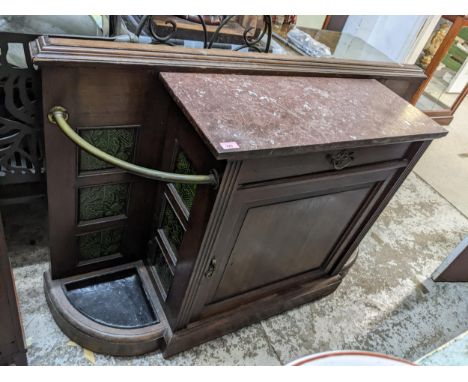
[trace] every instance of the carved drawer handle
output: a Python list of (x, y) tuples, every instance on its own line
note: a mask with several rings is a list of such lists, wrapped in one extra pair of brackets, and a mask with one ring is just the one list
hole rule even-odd
[(335, 170), (341, 170), (351, 164), (351, 163), (354, 159), (354, 153), (346, 150), (343, 150), (339, 152), (332, 155), (331, 154), (327, 154), (326, 158), (333, 166)]
[(77, 133), (73, 129), (67, 122), (68, 118), (68, 114), (66, 109), (60, 106), (55, 106), (49, 110), (48, 118), (50, 122), (57, 125), (68, 138), (85, 151), (99, 159), (135, 175), (151, 179), (165, 182), (178, 183), (205, 184), (211, 184), (217, 187), (219, 178), (214, 169), (210, 175), (189, 175), (166, 172), (148, 168), (124, 161), (109, 154), (92, 145), (84, 139)]

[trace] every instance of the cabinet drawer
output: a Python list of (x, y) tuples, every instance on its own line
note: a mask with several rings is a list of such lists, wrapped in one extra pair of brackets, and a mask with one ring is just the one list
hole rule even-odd
[(380, 145), (380, 146), (343, 149), (324, 151), (314, 153), (294, 155), (293, 156), (272, 158), (264, 158), (244, 161), (239, 176), (239, 183), (243, 184), (287, 177), (326, 171), (338, 171), (344, 168), (350, 168), (375, 163), (406, 158), (407, 153), (411, 143), (402, 143), (400, 144)]

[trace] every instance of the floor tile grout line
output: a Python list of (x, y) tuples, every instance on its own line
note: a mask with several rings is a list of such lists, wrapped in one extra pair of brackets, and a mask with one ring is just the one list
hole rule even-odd
[(429, 182), (424, 179), (421, 175), (417, 174), (415, 170), (413, 170), (412, 173), (425, 184), (430, 187), (433, 191), (443, 199), (465, 218), (468, 219), (468, 216), (463, 212), (449, 200), (435, 188)]
[(279, 355), (271, 341), (271, 340), (266, 330), (263, 325), (263, 321), (264, 320), (260, 321), (260, 325), (263, 332), (269, 348), (272, 350), (280, 365), (280, 366), (284, 366), (284, 365)]

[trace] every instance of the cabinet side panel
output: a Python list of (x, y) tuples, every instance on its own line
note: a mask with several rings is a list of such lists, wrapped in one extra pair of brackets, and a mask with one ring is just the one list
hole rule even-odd
[(69, 124), (85, 139), (102, 150), (127, 161), (151, 168), (158, 168), (162, 140), (164, 115), (168, 105), (155, 74), (148, 70), (113, 68), (89, 68), (70, 66), (42, 67), (45, 147), (46, 152), (51, 260), (52, 279), (90, 271), (142, 258), (145, 246), (149, 238), (149, 224), (155, 197), (155, 182), (131, 175), (85, 154), (63, 134), (59, 128), (47, 120), (47, 114), (51, 107), (59, 105), (67, 109), (69, 116)]
[(206, 280), (206, 271), (212, 259), (212, 251), (219, 234), (221, 226), (237, 183), (237, 179), (242, 162), (238, 161), (232, 161), (227, 163), (222, 176), (222, 181), (217, 194), (200, 248), (190, 276), (185, 294), (180, 306), (180, 310), (176, 319), (173, 323), (173, 329), (179, 329), (184, 327), (189, 323), (194, 311), (199, 311), (207, 297), (205, 292), (199, 293), (201, 284)]
[[(73, 235), (76, 218), (75, 196), (76, 178), (76, 145), (64, 137), (61, 131), (47, 120), (47, 115), (50, 108), (56, 105), (63, 105), (65, 96), (76, 84), (76, 73), (73, 69), (68, 71), (56, 68), (44, 67), (42, 71), (44, 129), (48, 204), (49, 216), (49, 240), (52, 278), (57, 278), (69, 271), (70, 265), (76, 262), (77, 252), (74, 234)], [(73, 117), (75, 111), (74, 104), (68, 104), (68, 110)]]

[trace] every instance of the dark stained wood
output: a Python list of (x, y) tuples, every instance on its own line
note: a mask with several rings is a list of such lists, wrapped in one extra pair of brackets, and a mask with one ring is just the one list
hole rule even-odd
[(123, 214), (114, 216), (96, 219), (89, 221), (84, 222), (80, 222), (77, 224), (75, 229), (76, 235), (81, 235), (92, 232), (100, 230), (117, 228), (121, 228), (126, 226), (128, 220), (126, 214)]
[(294, 288), (289, 288), (279, 293), (275, 293), (263, 298), (258, 299), (254, 302), (237, 306), (237, 308), (199, 322), (195, 322), (183, 329), (175, 332), (167, 339), (167, 344), (164, 350), (164, 357), (167, 358), (195, 346), (239, 329), (250, 324), (267, 318), (293, 308), (326, 296), (334, 291), (339, 285), (342, 279), (339, 275), (334, 277), (317, 280), (310, 283)]
[(311, 74), (315, 71), (314, 75), (330, 73), (331, 70), (352, 76), (365, 75), (372, 75), (371, 71), (376, 70), (375, 75), (391, 78), (397, 76), (423, 78), (421, 69), (414, 65), (390, 63), (358, 61), (332, 60), (322, 58), (256, 53), (252, 52), (248, 53), (217, 49), (208, 51), (201, 49), (178, 47), (163, 45), (152, 45), (93, 40), (70, 39), (42, 36), (30, 44), (31, 51), (34, 63), (39, 64), (46, 62), (50, 64), (57, 64), (61, 62), (78, 63), (86, 65), (101, 64), (138, 65), (158, 67), (160, 70), (169, 69), (173, 71), (184, 68), (193, 71), (200, 70), (212, 72), (217, 69), (224, 72), (251, 73), (258, 72), (289, 75)]
[(18, 305), (14, 280), (7, 252), (2, 219), (0, 214), (0, 366), (12, 364), (19, 365), (27, 365), (26, 350), (23, 337), (24, 337)]
[[(97, 353), (109, 354), (117, 356), (137, 356), (160, 348), (162, 344), (167, 325), (158, 297), (152, 288), (148, 273), (143, 263), (139, 261), (109, 268), (104, 271), (95, 271), (87, 274), (74, 276), (57, 280), (52, 280), (48, 271), (44, 277), (44, 287), (46, 299), (53, 317), (60, 328), (67, 336), (84, 347)], [(99, 323), (87, 317), (78, 311), (70, 302), (65, 293), (66, 285), (77, 281), (81, 281), (127, 269), (136, 269), (148, 298), (157, 315), (160, 322), (146, 327), (131, 329), (114, 328)]]
[[(147, 72), (146, 80), (155, 81), (153, 86), (138, 84), (146, 92), (143, 100), (137, 96), (145, 109), (142, 115), (143, 121), (142, 127), (138, 131), (138, 137), (135, 148), (136, 152), (133, 162), (149, 168), (158, 168), (161, 161), (164, 138), (166, 133), (165, 126), (170, 100), (162, 91), (161, 86), (157, 86), (157, 80)], [(151, 232), (151, 225), (158, 186), (157, 182), (140, 178), (133, 182), (127, 209), (128, 227), (123, 241), (122, 252), (128, 254), (135, 260), (141, 259), (146, 250)], [(158, 104), (153, 106), (156, 99)]]
[[(299, 276), (302, 272), (321, 270), (310, 275), (312, 279), (323, 276), (327, 271), (326, 264), (342, 254), (333, 248), (339, 243), (346, 227), (355, 224), (354, 218), (368, 198), (376, 198), (372, 188), (393, 175), (396, 169), (406, 164), (387, 162), (387, 164), (339, 171), (334, 171), (294, 178), (288, 177), (279, 182), (268, 183), (235, 192), (226, 210), (224, 220), (217, 233), (218, 239), (207, 256), (217, 260), (217, 269), (211, 278), (204, 280), (198, 288), (196, 300), (191, 316), (191, 320), (197, 319), (200, 315), (206, 315), (205, 309), (219, 311), (209, 306), (214, 303), (218, 303), (230, 293), (232, 297), (236, 288), (248, 288), (237, 292), (246, 292), (256, 283), (257, 288), (263, 287), (274, 281), (279, 281), (289, 277)], [(292, 201), (306, 203), (311, 201), (314, 211), (307, 217), (290, 216), (295, 210), (281, 208), (286, 203)], [(248, 214), (265, 205), (261, 227), (256, 227), (250, 223)], [(271, 236), (266, 240), (262, 230), (271, 224)], [(238, 285), (236, 277), (237, 269), (237, 278), (244, 279), (245, 285)], [(285, 241), (282, 245), (275, 241), (275, 237), (281, 237)], [(248, 262), (244, 257), (244, 253), (237, 251), (239, 247), (246, 252)], [(223, 301), (223, 305), (230, 306), (230, 301)], [(303, 255), (301, 262), (294, 261)], [(324, 201), (329, 206), (321, 206)], [(280, 248), (277, 253), (275, 246)]]
[(45, 63), (54, 65), (62, 63), (69, 65), (91, 66), (95, 64), (124, 67), (129, 66), (136, 66), (164, 71), (252, 74), (288, 76), (315, 76), (366, 78), (374, 78), (382, 82), (406, 100), (410, 100), (415, 91), (426, 77), (421, 68), (414, 65), (391, 63), (334, 59), (255, 53), (244, 53), (215, 49), (208, 50), (158, 45), (151, 45), (102, 41), (97, 39), (89, 40), (54, 38), (43, 36), (30, 44), (31, 52), (35, 64)]
[[(76, 146), (71, 142), (63, 138), (62, 134), (56, 127), (47, 121), (47, 112), (52, 106), (64, 101), (63, 94), (66, 94), (70, 81), (73, 86), (77, 79), (76, 75), (68, 75), (62, 71), (44, 67), (41, 71), (43, 82), (42, 90), (43, 94), (44, 134), (46, 157), (48, 152), (52, 152), (59, 160), (47, 161), (47, 178), (48, 188), (47, 192), (49, 211), (49, 234), (51, 265), (51, 272), (53, 277), (64, 276), (77, 262), (77, 256), (75, 252), (75, 237), (69, 234), (70, 230), (74, 225), (76, 220), (75, 211), (75, 196), (76, 162)], [(70, 106), (73, 113), (72, 95), (70, 93)]]
[[(269, 199), (262, 201), (262, 205), (253, 206), (245, 213), (239, 235), (232, 250), (222, 278), (215, 292), (213, 299), (219, 301), (277, 281), (319, 268), (323, 265), (337, 240), (359, 206), (371, 190), (371, 184), (366, 187), (314, 196), (297, 200), (279, 203)], [(288, 253), (295, 253), (294, 257), (287, 256)]]
[[(446, 131), (428, 118), (420, 111), (374, 80), (333, 78), (314, 78), (232, 75), (185, 73), (168, 73), (160, 75), (175, 100), (217, 159), (245, 159), (255, 157), (265, 157), (301, 153), (348, 146), (385, 144), (418, 139), (431, 139), (445, 135)], [(233, 143), (234, 147), (222, 147), (227, 143)]]
[(32, 203), (38, 200), (46, 197), (46, 186), (44, 181), (40, 183), (27, 183), (7, 185), (2, 185), (0, 188), (0, 206), (28, 203)]
[[(299, 304), (307, 302), (332, 292), (336, 288), (336, 284), (328, 293), (323, 291), (316, 293), (320, 288), (314, 289), (311, 285), (318, 286), (328, 278), (318, 279), (310, 277), (307, 273), (298, 277), (292, 283), (291, 279), (282, 281), (243, 295), (244, 298), (233, 298), (230, 305), (225, 302), (220, 310), (219, 303), (207, 307), (205, 315), (201, 315), (199, 320), (194, 320), (183, 329), (174, 332), (169, 341), (165, 350), (165, 356), (171, 356), (189, 347), (238, 328), (246, 324), (281, 312)], [(334, 264), (330, 277), (335, 277), (346, 274), (349, 267), (356, 259), (352, 255), (356, 250), (357, 245), (394, 194), (428, 146), (429, 142), (415, 143), (408, 150), (406, 155), (409, 160), (406, 166), (401, 167), (394, 176), (390, 176), (387, 180), (380, 185), (380, 190), (374, 194), (374, 203), (368, 203), (362, 206), (362, 215), (349, 234), (351, 241), (341, 247), (341, 255)], [(199, 284), (203, 287), (205, 280), (201, 279)], [(287, 298), (283, 299), (284, 293), (289, 294)], [(210, 254), (203, 256), (210, 259)], [(297, 289), (297, 285), (305, 285)], [(271, 300), (277, 298), (276, 303)], [(191, 306), (197, 306), (196, 302)], [(296, 287), (291, 289), (292, 284)]]
[[(164, 319), (150, 348), (166, 345), (166, 357), (246, 325), (326, 295), (336, 289), (356, 257), (357, 246), (432, 140), (447, 133), (426, 116), (371, 78), (378, 79), (407, 99), (421, 80), (421, 71), (412, 66), (345, 61), (193, 49), (42, 37), (32, 45), (35, 62), (41, 65), (47, 79), (44, 97), (45, 111), (55, 103), (69, 108), (71, 125), (79, 129), (118, 126), (135, 126), (139, 133), (134, 162), (150, 167), (173, 172), (178, 149), (182, 149), (198, 174), (215, 169), (221, 178), (219, 188), (199, 185), (190, 212), (172, 185), (139, 179), (117, 170), (106, 170), (84, 175), (77, 174), (77, 151), (54, 125), (46, 124), (49, 188), (51, 230), (52, 274), (46, 278), (48, 301), (55, 318), (65, 332), (87, 347), (115, 354), (134, 354), (150, 350), (147, 346), (116, 347), (115, 336), (98, 334), (102, 329), (72, 310), (60, 291), (66, 275), (68, 280), (90, 277), (86, 272), (108, 273), (146, 257), (146, 249), (159, 245), (173, 278), (167, 291), (148, 260), (144, 283)], [(76, 224), (76, 188), (87, 185), (121, 182), (131, 182), (133, 195), (127, 215)], [(76, 248), (76, 234), (116, 225), (125, 226), (123, 254), (77, 263), (76, 252), (57, 252), (56, 248)], [(182, 244), (176, 249), (160, 225), (165, 203), (170, 205), (183, 230)], [(223, 141), (240, 143), (240, 150), (221, 149), (218, 144)], [(120, 332), (122, 342), (132, 341), (131, 334)], [(73, 86), (53, 86), (60, 80)], [(238, 87), (243, 89), (243, 96), (235, 97)], [(274, 114), (283, 116), (280, 124)]]
[(437, 282), (468, 282), (468, 237), (466, 237), (453, 251), (442, 263), (432, 275), (432, 279)]
[[(359, 227), (369, 207), (374, 206), (384, 188), (385, 179), (390, 179), (399, 167), (392, 165), (377, 167), (366, 167), (337, 176), (332, 173), (322, 176), (312, 177), (306, 182), (301, 176), (301, 187), (291, 178), (287, 179), (288, 192), (285, 183), (264, 184), (256, 188), (238, 192), (243, 201), (241, 206), (233, 205), (233, 210), (238, 210), (243, 222), (222, 277), (213, 298), (216, 302), (228, 296), (233, 296), (237, 287), (241, 292), (253, 289), (252, 282), (258, 287), (306, 272), (317, 270), (312, 278), (326, 274), (334, 264), (346, 237)], [(308, 195), (297, 191), (303, 186), (307, 189), (314, 190)], [(284, 201), (289, 192), (294, 201)], [(292, 258), (287, 256), (288, 253), (295, 253)], [(329, 185), (334, 183), (333, 188)]]
[[(136, 129), (138, 149), (135, 153), (134, 162), (141, 165), (156, 168), (159, 163), (164, 134), (163, 122), (169, 98), (160, 95), (163, 90), (161, 86), (148, 86), (159, 82), (152, 72), (133, 70), (127, 72), (121, 69), (85, 68), (45, 68), (42, 72), (44, 82), (43, 91), (45, 99), (43, 107), (46, 148), (46, 155), (55, 159), (50, 161), (47, 169), (49, 214), (50, 218), (51, 273), (53, 279), (92, 270), (142, 258), (149, 236), (153, 209), (149, 207), (154, 203), (157, 186), (154, 182), (113, 170), (96, 171), (89, 174), (78, 174), (78, 149), (58, 128), (47, 120), (47, 112), (53, 105), (62, 104), (73, 115), (70, 119), (70, 123), (79, 130), (94, 128), (123, 128), (127, 127)], [(77, 187), (121, 182), (129, 182), (131, 188), (126, 215), (96, 220), (77, 225)], [(77, 235), (117, 226), (125, 228), (125, 238), (121, 256), (113, 256), (93, 261), (79, 262), (77, 243)], [(62, 84), (69, 84), (74, 92), (67, 91), (68, 86), (54, 86), (57, 79)], [(158, 107), (151, 107), (151, 99), (158, 99)], [(75, 231), (76, 237), (69, 235), (71, 230)]]
[[(250, 183), (276, 179), (287, 177), (334, 170), (333, 165), (329, 159), (342, 151), (342, 149), (313, 153), (275, 157), (260, 158), (245, 160), (243, 162), (238, 181), (243, 187), (247, 187)], [(371, 147), (356, 147), (348, 151), (352, 153), (353, 159), (348, 165), (347, 168), (388, 161), (404, 158), (411, 144), (409, 143), (398, 143), (400, 144), (378, 145)]]
[[(234, 314), (240, 307), (304, 282), (310, 282), (326, 274), (339, 274), (360, 241), (408, 173), (427, 146), (420, 138), (412, 137), (420, 143), (382, 146), (382, 153), (376, 153), (379, 149), (371, 145), (367, 154), (363, 148), (361, 164), (339, 171), (316, 164), (317, 175), (295, 175), (293, 161), (279, 173), (276, 179), (266, 180), (262, 171), (246, 171), (251, 177), (247, 187), (240, 184), (238, 171), (223, 181), (222, 190), (226, 195), (223, 219), (209, 236), (213, 237), (204, 251), (199, 254), (200, 267), (195, 266), (192, 280), (196, 280), (189, 288), (188, 297), (178, 325), (182, 331), (184, 327), (198, 327), (204, 334), (192, 332), (193, 337), (207, 335), (214, 328), (207, 322), (214, 317), (220, 317), (227, 312)], [(263, 225), (269, 226), (269, 220), (282, 227), (282, 219), (277, 217), (278, 205), (289, 200), (304, 200), (309, 195), (320, 194), (320, 187), (310, 185), (311, 180), (324, 179), (323, 195), (342, 194), (359, 188), (361, 183), (366, 191), (364, 198), (352, 208), (352, 203), (348, 203), (353, 221), (348, 223), (347, 229), (331, 229), (334, 223), (324, 224), (340, 236), (334, 239), (333, 251), (325, 249), (326, 256), (316, 259), (315, 265), (307, 266), (307, 261), (300, 263), (305, 267), (294, 270), (294, 258), (300, 251), (291, 249), (285, 244), (271, 244), (263, 239), (262, 227), (257, 224), (250, 224), (248, 214), (257, 207), (256, 197), (276, 216), (261, 219)], [(420, 118), (428, 123), (432, 131), (426, 138), (430, 139), (445, 133), (419, 112)], [(167, 355), (171, 352), (170, 348), (177, 348), (177, 329), (168, 346)], [(272, 200), (268, 190), (273, 190), (284, 189), (282, 196)], [(206, 273), (214, 259), (217, 266), (212, 276), (207, 280)], [(260, 158), (243, 162), (253, 166)], [(297, 228), (293, 218), (288, 222), (293, 228)], [(295, 211), (285, 208), (284, 216)], [(315, 214), (326, 220), (326, 213)], [(263, 259), (261, 254), (269, 251), (269, 256)], [(320, 153), (322, 158), (327, 158), (327, 151)], [(271, 164), (274, 169), (275, 159), (270, 157)], [(366, 144), (358, 139), (355, 145)], [(255, 182), (255, 175), (259, 176), (261, 181)], [(298, 156), (305, 162), (306, 155)], [(192, 118), (191, 123), (196, 125), (197, 121)], [(210, 110), (210, 103), (203, 106)], [(374, 158), (366, 164), (366, 158)], [(230, 191), (224, 189), (229, 184)], [(342, 221), (338, 217), (335, 224)], [(284, 180), (277, 178), (284, 175)], [(248, 191), (248, 196), (241, 196)], [(326, 234), (319, 234), (316, 239)], [(283, 229), (288, 230), (286, 223)], [(217, 210), (216, 203), (213, 213)], [(244, 281), (238, 282), (239, 277)]]
[(384, 185), (385, 186), (384, 191), (379, 197), (374, 207), (369, 211), (363, 224), (358, 230), (356, 230), (350, 238), (350, 242), (344, 250), (342, 257), (334, 267), (332, 271), (332, 275), (338, 274), (343, 266), (349, 261), (359, 244), (396, 192), (428, 147), (431, 141), (424, 141), (422, 142), (414, 142), (409, 149), (406, 155), (408, 162), (406, 166), (400, 169), (390, 182)]
[(293, 288), (285, 288), (280, 292), (268, 295), (264, 295), (252, 302), (245, 304), (237, 304), (234, 309), (213, 317), (194, 322), (183, 329), (175, 332), (171, 332), (167, 337), (167, 345), (164, 350), (164, 357), (170, 357), (189, 348), (241, 328), (253, 322), (267, 318), (292, 308), (318, 299), (326, 296), (331, 293), (337, 288), (357, 257), (357, 252), (350, 258), (342, 269), (339, 275), (312, 281)]
[(238, 329), (249, 324), (269, 317), (300, 305), (319, 299), (333, 292), (339, 285), (342, 279), (356, 260), (358, 252), (357, 250), (347, 261), (338, 275), (309, 282), (302, 282), (301, 286), (293, 288), (288, 287), (279, 292), (260, 295), (255, 301), (244, 304), (239, 303), (234, 306), (236, 309), (229, 310), (222, 314), (197, 321), (192, 323), (185, 328), (176, 332), (172, 332), (167, 337), (167, 345), (164, 351), (164, 357), (170, 357), (195, 345), (202, 343)]
[[(210, 217), (214, 202), (217, 196), (217, 192), (211, 185), (198, 185), (197, 190), (190, 214), (186, 209), (174, 196), (175, 191), (173, 185), (160, 183), (154, 215), (160, 215), (163, 211), (162, 202), (166, 197), (173, 207), (173, 210), (185, 229), (185, 233), (179, 250), (173, 256), (177, 256), (174, 278), (172, 285), (166, 297), (164, 306), (168, 320), (171, 324), (178, 321), (181, 306), (187, 291), (187, 287), (201, 244)], [(172, 103), (169, 109), (167, 120), (167, 129), (160, 168), (166, 171), (174, 171), (175, 158), (180, 148), (194, 167), (197, 173), (207, 173), (214, 169), (221, 173), (224, 169), (225, 163), (216, 161), (184, 116), (180, 112), (176, 105)], [(159, 240), (164, 242), (165, 238), (159, 231)], [(166, 250), (171, 258), (171, 249), (166, 246)]]
[(196, 306), (197, 289), (205, 280), (205, 272), (213, 258), (210, 256), (217, 236), (225, 214), (225, 211), (230, 202), (236, 187), (236, 181), (241, 164), (240, 162), (232, 161), (227, 163), (217, 197), (213, 206), (203, 239), (191, 274), (184, 295), (176, 320), (172, 324), (173, 331), (184, 327), (190, 322), (192, 311)]
[(332, 30), (341, 32), (343, 29), (345, 25), (348, 18), (348, 15), (327, 15), (323, 24), (322, 29)]

